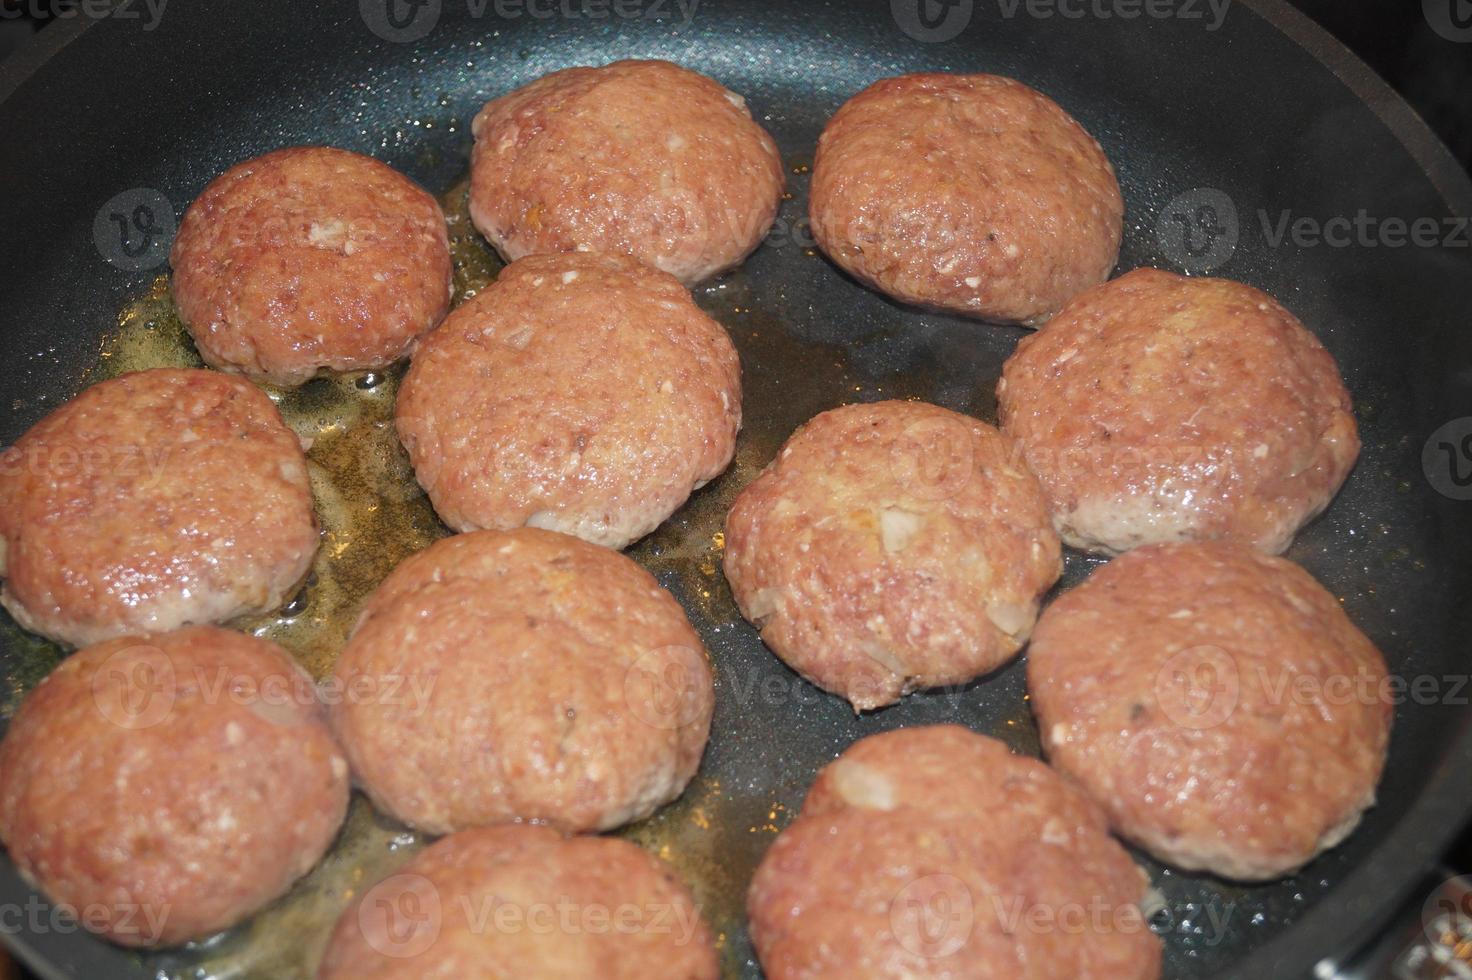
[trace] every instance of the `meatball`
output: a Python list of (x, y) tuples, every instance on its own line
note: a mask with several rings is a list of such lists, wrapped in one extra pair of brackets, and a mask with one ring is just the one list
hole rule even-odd
[(560, 531), (619, 549), (653, 530), (698, 488), (724, 470), (732, 458), (741, 417), (740, 361), (722, 326), (702, 313), (676, 279), (625, 256), (570, 253), (526, 258), (506, 268), (494, 284), (460, 308), (420, 344), (396, 404), (396, 424), (419, 480), (444, 522), (457, 530), (510, 529), (526, 525)]
[(662, 862), (627, 841), (605, 837), (565, 837), (545, 826), (513, 825), (463, 831), (440, 840), (362, 895), (339, 919), (317, 976), (321, 980), (418, 980), (429, 977), (504, 977), (575, 980), (596, 976), (608, 980), (716, 980), (719, 974), (712, 936), (689, 891)]
[(880, 80), (849, 100), (827, 124), (818, 143), (811, 183), (810, 218), (817, 243), (845, 272), (897, 300), (990, 320), (1031, 324), (1047, 318), (1078, 292), (1105, 280), (1117, 260), (1122, 233), (1123, 202), (1113, 170), (1098, 143), (1051, 99), (1017, 81), (997, 76), (926, 73)]
[(579, 67), (558, 71), (488, 103), (475, 118), (469, 210), (474, 224), (508, 262), (537, 253), (583, 250), (628, 253), (690, 285), (737, 266), (758, 246), (775, 219), (785, 181), (774, 140), (753, 120), (743, 99), (706, 76), (665, 61), (621, 61), (602, 67)]
[(266, 394), (242, 379), (204, 370), (157, 369), (127, 374), (91, 387), (41, 420), (0, 456), (0, 569), (6, 580), (0, 601), (23, 627), (69, 645), (83, 645), (131, 633), (160, 631), (274, 609), (288, 599), (308, 571), (319, 542), (306, 463), (300, 445)]
[(445, 539), (404, 561), (368, 600), (335, 669), (340, 689), (390, 692), (394, 697), (344, 698), (333, 706), (333, 719), (359, 782), (380, 809), (408, 824), (436, 834), (502, 822), (534, 819), (569, 831), (604, 830), (646, 817), (681, 793), (698, 766), (707, 738), (713, 705), (712, 675), (704, 648), (678, 604), (649, 574), (623, 555), (561, 534), (532, 528), (507, 532), (476, 532)]
[(403, 175), (371, 157), (329, 147), (299, 147), (275, 151), (232, 167), (213, 181), (187, 210), (172, 250), (173, 296), (204, 361), (213, 366), (281, 386), (299, 385), (323, 370), (346, 371), (381, 368), (405, 357), (416, 337), (441, 321), (449, 307), (452, 271), (445, 220), (435, 199)]
[(858, 711), (882, 707), (919, 688), (965, 683), (1007, 662), (1027, 639), (1042, 596), (1061, 574), (1060, 545), (1049, 524), (1040, 490), (1006, 437), (985, 423), (926, 403), (888, 401), (843, 407), (820, 414), (794, 433), (771, 465), (738, 496), (727, 518), (724, 569), (743, 615), (760, 627), (763, 640), (790, 666), (818, 686), (848, 699)]
[(1038, 333), (1024, 339), (1006, 363), (997, 390), (1002, 430), (1015, 438), (1048, 497), (1055, 524), (1065, 543), (1108, 555), (1153, 542), (1229, 538), (1273, 554), (1285, 550), (1298, 530), (1327, 506), (1353, 467), (1360, 445), (1350, 400), (1332, 357), (1299, 321), (1264, 293), (1240, 283), (1140, 269), (1082, 295)]
[(767, 978), (1016, 978), (1039, 980), (1126, 980), (1159, 976), (1162, 948), (1140, 912), (1150, 881), (1113, 839), (1098, 808), (1040, 761), (1012, 755), (1004, 744), (952, 724), (895, 730), (859, 740), (819, 774), (798, 817), (774, 841), (755, 873), (747, 898), (751, 937)]
[(0, 746), (0, 837), (22, 874), (88, 928), (117, 943), (136, 947), (173, 945), (227, 929), (281, 895), (324, 855), (344, 817), (349, 795), (348, 769), (321, 714), (312, 680), (280, 646), (218, 627), (198, 626), (149, 636), (120, 637), (85, 648), (65, 660), (24, 699)]
[(1335, 599), (1306, 572), (1289, 562), (1226, 541), (1148, 545), (1107, 564), (1045, 611), (1030, 647), (1027, 682), (1049, 759), (1104, 806), (1116, 831), (1169, 864), (1240, 880), (1267, 880), (1288, 874), (1347, 836), (1371, 804), (1385, 758), (1391, 719), (1385, 663), (1373, 644), (1352, 624)]

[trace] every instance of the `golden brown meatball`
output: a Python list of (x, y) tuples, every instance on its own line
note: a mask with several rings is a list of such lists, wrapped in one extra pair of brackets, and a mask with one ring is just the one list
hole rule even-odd
[(115, 942), (130, 946), (170, 946), (229, 928), (287, 891), (327, 851), (345, 814), (349, 792), (348, 769), (322, 716), (311, 678), (278, 645), (216, 627), (192, 627), (163, 634), (117, 638), (79, 651), (66, 659), (25, 698), (0, 745), (0, 837), (18, 868), (56, 903), (78, 910), (78, 920)]
[(797, 819), (778, 836), (759, 865), (746, 899), (752, 939), (768, 980), (864, 978), (976, 978), (980, 980), (1150, 980), (1160, 974), (1161, 947), (1140, 913), (1149, 880), (1108, 833), (1103, 815), (1088, 799), (1038, 760), (1012, 755), (1004, 744), (951, 724), (897, 730), (859, 740), (819, 774)]
[(760, 243), (775, 218), (784, 184), (782, 165), (772, 138), (753, 120), (742, 98), (701, 74), (665, 61), (621, 61), (601, 67), (580, 67), (558, 71), (488, 103), (475, 118), (470, 210), (474, 224), (508, 262), (533, 254), (579, 250), (630, 254), (690, 285), (739, 265)]
[(517, 820), (538, 820), (569, 830), (609, 829), (646, 816), (681, 793), (698, 766), (706, 742), (713, 705), (712, 677), (704, 647), (677, 603), (648, 573), (619, 553), (561, 534), (532, 528), (507, 532), (474, 532), (445, 539), (402, 562), (369, 599), (335, 669), (340, 690), (396, 691), (394, 698), (343, 698), (333, 706), (333, 720), (358, 781), (380, 809), (413, 826), (436, 833)]
[(819, 141), (812, 177), (810, 216), (817, 243), (834, 262), (861, 281), (898, 300), (996, 321), (1032, 323), (1047, 318), (1078, 292), (1107, 278), (1117, 259), (1122, 233), (1123, 202), (1113, 170), (1098, 143), (1051, 99), (1017, 81), (997, 76), (926, 73), (882, 79), (847, 101), (827, 124)]
[(1024, 339), (1006, 363), (997, 391), (1002, 430), (1015, 438), (1045, 490), (1058, 532), (1069, 545), (1108, 554), (1154, 542), (1228, 537), (1272, 554), (1284, 551), (1300, 527), (1326, 508), (1352, 468), (1361, 447), (1348, 395), (1331, 356), (1298, 320), (1264, 293), (1240, 283), (1140, 269), (1081, 295), (1039, 332)]
[(0, 600), (22, 626), (67, 644), (82, 645), (130, 633), (162, 631), (193, 623), (221, 622), (242, 614), (272, 610), (287, 600), (308, 571), (319, 541), (306, 465), (300, 444), (265, 393), (242, 379), (212, 371), (159, 369), (127, 374), (91, 387), (41, 420), (0, 457), (0, 573), (6, 581)]
[(403, 175), (373, 158), (329, 147), (298, 147), (275, 151), (236, 165), (211, 182), (186, 212), (172, 250), (173, 296), (206, 363), (281, 386), (299, 385), (323, 370), (350, 371), (384, 367), (406, 356), (415, 337), (436, 325), (448, 310), (452, 271), (445, 220), (435, 199)]
[(340, 918), (317, 976), (322, 980), (417, 980), (483, 977), (534, 978), (541, 980), (716, 980), (719, 972), (711, 934), (686, 886), (662, 862), (627, 841), (604, 837), (565, 837), (546, 827), (519, 825), (462, 831), (436, 842), (393, 875), (371, 887)]
[(737, 497), (726, 522), (725, 573), (744, 616), (761, 627), (763, 640), (792, 668), (819, 686), (846, 698), (859, 710), (885, 706), (920, 688), (964, 683), (1001, 665), (1018, 651), (1031, 629), (1041, 597), (1061, 573), (1060, 545), (1049, 524), (1040, 491), (1007, 438), (983, 422), (925, 403), (891, 401), (841, 407), (813, 418), (789, 439), (774, 462)]
[(1169, 864), (1237, 879), (1264, 880), (1284, 876), (1349, 835), (1372, 802), (1385, 757), (1391, 719), (1384, 660), (1329, 593), (1299, 566), (1228, 542), (1150, 545), (1111, 561), (1044, 611), (1029, 649), (1028, 682), (1045, 750), (1053, 764), (1072, 777), (1106, 808), (1115, 830)]
[(741, 415), (740, 362), (724, 328), (703, 313), (675, 279), (625, 256), (571, 253), (527, 258), (507, 266), (495, 283), (458, 309), (422, 342), (398, 395), (395, 424), (420, 481), (442, 519), (456, 530), (510, 529), (526, 525), (560, 531), (618, 549), (655, 529), (697, 488), (723, 471), (733, 456)]

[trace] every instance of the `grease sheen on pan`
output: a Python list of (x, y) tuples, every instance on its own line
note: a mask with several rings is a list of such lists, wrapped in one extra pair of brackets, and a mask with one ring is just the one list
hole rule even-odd
[(725, 573), (744, 616), (761, 628), (763, 639), (780, 658), (812, 682), (849, 700), (858, 710), (884, 706), (919, 688), (965, 683), (1011, 659), (1029, 635), (1041, 597), (1061, 573), (1060, 544), (1050, 525), (1040, 490), (1007, 437), (976, 419), (921, 402), (886, 401), (846, 406), (816, 415), (788, 440), (774, 461), (736, 498), (726, 521)]
[[(547, 827), (518, 825), (468, 830), (445, 837), (411, 859), (398, 872), (369, 888), (345, 911), (331, 937), (318, 975), (319, 980), (453, 980), (476, 977), (537, 978), (541, 980), (716, 980), (719, 972), (712, 936), (689, 890), (666, 865), (634, 844), (617, 838), (590, 836), (565, 837)], [(405, 909), (413, 915), (391, 915)]]
[(129, 633), (162, 631), (193, 623), (220, 622), (242, 614), (272, 610), (287, 600), (308, 571), (319, 542), (306, 461), (298, 441), (265, 393), (241, 378), (206, 370), (155, 369), (128, 374), (91, 386), (41, 420), (0, 457), (0, 570), (6, 582), (0, 600), (22, 626), (69, 645), (82, 645)]
[(1352, 624), (1336, 599), (1300, 567), (1230, 542), (1149, 545), (1113, 560), (1047, 608), (1029, 647), (1028, 682), (1045, 753), (1106, 808), (1116, 831), (1169, 864), (1242, 880), (1266, 880), (1287, 875), (1349, 835), (1373, 800), (1384, 762), (1392, 715), (1385, 664), (1374, 644)]
[(115, 942), (130, 946), (168, 946), (210, 935), (236, 924), (287, 891), (292, 882), (312, 868), (331, 844), (345, 814), (349, 793), (348, 768), (324, 720), (312, 680), (285, 651), (271, 642), (216, 627), (193, 627), (157, 635), (121, 637), (80, 650), (66, 659), (25, 698), (0, 745), (0, 838), (23, 874), (58, 904), (87, 911), (80, 921)]
[(981, 74), (921, 73), (879, 80), (846, 102), (827, 124), (818, 143), (811, 184), (810, 216), (817, 243), (834, 262), (861, 281), (898, 300), (990, 320), (1031, 324), (1044, 320), (1075, 294), (1106, 279), (1117, 259), (1122, 235), (1123, 202), (1113, 170), (1098, 143), (1050, 98), (1013, 79)]
[(724, 329), (699, 309), (676, 279), (622, 255), (569, 253), (530, 257), (509, 265), (493, 284), (462, 306), (420, 344), (397, 398), (396, 426), (420, 481), (442, 519), (456, 530), (507, 529), (527, 525), (565, 532), (618, 549), (653, 530), (700, 486), (722, 472), (731, 460), (741, 419), (740, 361)]
[(1150, 881), (1109, 834), (1103, 815), (1084, 795), (1038, 760), (1013, 755), (1003, 743), (952, 724), (901, 729), (860, 739), (820, 772), (794, 822), (781, 832), (764, 855), (746, 897), (752, 939), (767, 980), (839, 980), (843, 978), (975, 978), (979, 980), (1151, 980), (1160, 974), (1161, 946), (1140, 912)]
[(1039, 332), (1024, 339), (1006, 363), (997, 390), (1001, 428), (1017, 440), (1047, 494), (1055, 524), (1065, 543), (1107, 555), (1152, 542), (1228, 537), (1273, 554), (1285, 550), (1300, 527), (1327, 507), (1353, 466), (1361, 446), (1349, 396), (1330, 353), (1293, 315), (1260, 290), (1228, 280), (1192, 278), (1143, 268), (1081, 295)]
[(742, 98), (706, 76), (666, 61), (623, 60), (601, 67), (577, 67), (555, 72), (488, 103), (475, 118), (470, 211), (474, 224), (508, 262), (537, 253), (583, 250), (628, 253), (690, 285), (737, 266), (758, 246), (775, 219), (785, 180), (778, 151), (770, 135), (753, 119)]
[(174, 300), (206, 364), (281, 386), (299, 385), (323, 370), (345, 371), (381, 368), (405, 357), (414, 338), (442, 320), (449, 306), (452, 270), (445, 219), (435, 199), (405, 176), (373, 158), (331, 147), (296, 147), (274, 151), (234, 166), (211, 182), (185, 213), (171, 255)]
[(334, 670), (345, 691), (364, 689), (392, 696), (347, 698), (332, 707), (332, 718), (358, 781), (380, 810), (433, 834), (516, 820), (538, 820), (570, 831), (605, 830), (646, 817), (679, 795), (693, 776), (705, 747), (713, 706), (712, 674), (703, 645), (679, 605), (645, 570), (617, 552), (556, 532), (525, 528), (508, 532), (480, 531), (446, 538), (402, 562), (369, 598)]

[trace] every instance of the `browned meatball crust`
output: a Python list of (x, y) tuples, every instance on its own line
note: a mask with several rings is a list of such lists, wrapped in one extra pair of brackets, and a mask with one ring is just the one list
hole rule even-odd
[(761, 243), (776, 215), (785, 180), (774, 140), (753, 119), (742, 98), (706, 76), (668, 62), (628, 60), (601, 67), (578, 67), (556, 72), (488, 103), (475, 118), (470, 211), (474, 224), (509, 262), (531, 254), (580, 250), (628, 253), (690, 285), (737, 266)]
[(1049, 525), (1039, 488), (1004, 435), (982, 422), (926, 403), (888, 401), (842, 407), (816, 416), (791, 436), (773, 463), (737, 497), (726, 522), (725, 572), (743, 615), (761, 628), (763, 640), (791, 667), (822, 688), (847, 698), (859, 711), (884, 706), (919, 688), (965, 683), (1011, 659), (1029, 635), (1041, 597), (1061, 573), (1060, 545)]
[(712, 675), (702, 643), (675, 600), (644, 570), (619, 553), (561, 534), (532, 528), (507, 532), (474, 532), (443, 540), (404, 561), (368, 600), (335, 669), (342, 690), (397, 691), (393, 698), (345, 698), (333, 706), (333, 719), (358, 781), (380, 809), (413, 826), (436, 833), (517, 820), (538, 820), (569, 830), (609, 829), (646, 816), (681, 793), (698, 766), (706, 742), (713, 705)]
[(311, 678), (278, 645), (217, 627), (192, 627), (150, 636), (121, 637), (81, 650), (66, 659), (25, 698), (0, 745), (0, 837), (21, 872), (58, 904), (77, 910), (79, 922), (127, 946), (170, 946), (229, 928), (282, 894), (327, 851), (345, 814), (349, 792), (348, 769), (322, 716)]
[(999, 76), (925, 73), (880, 80), (847, 101), (827, 124), (819, 141), (812, 174), (810, 216), (817, 243), (834, 262), (861, 281), (898, 300), (996, 321), (1034, 323), (1057, 311), (1075, 294), (1106, 279), (1117, 259), (1122, 233), (1123, 202), (1114, 173), (1099, 144), (1051, 99), (1017, 81)]
[(1006, 364), (997, 390), (1002, 430), (1015, 438), (1046, 491), (1059, 535), (1074, 547), (1110, 554), (1151, 542), (1229, 538), (1274, 554), (1285, 550), (1300, 527), (1323, 510), (1344, 482), (1361, 448), (1349, 396), (1331, 355), (1296, 318), (1263, 292), (1229, 280), (1192, 278), (1143, 268), (1081, 295), (1037, 334), (1024, 338)]
[(1151, 545), (1114, 560), (1046, 609), (1029, 648), (1028, 684), (1048, 758), (1105, 806), (1115, 830), (1169, 864), (1243, 880), (1266, 880), (1286, 875), (1349, 835), (1372, 800), (1384, 763), (1392, 715), (1383, 658), (1327, 591), (1299, 566), (1228, 542)]
[(69, 645), (83, 645), (130, 633), (168, 630), (190, 623), (216, 622), (282, 605), (308, 571), (319, 541), (306, 465), (300, 444), (265, 393), (242, 379), (206, 370), (157, 369), (124, 375), (90, 387), (37, 423), (0, 457), (0, 573), (6, 580), (0, 600), (22, 626)]
[(234, 166), (215, 179), (186, 211), (171, 253), (174, 298), (204, 360), (213, 366), (281, 386), (299, 385), (323, 370), (344, 371), (381, 368), (406, 356), (415, 337), (437, 324), (449, 308), (452, 270), (445, 219), (435, 199), (403, 175), (371, 157), (328, 147), (298, 147), (274, 151)]
[(421, 483), (442, 519), (456, 530), (507, 529), (527, 525), (560, 531), (618, 549), (652, 531), (700, 486), (725, 470), (733, 455), (741, 417), (740, 362), (725, 330), (700, 310), (677, 280), (625, 256), (571, 253), (527, 258), (507, 266), (495, 283), (458, 309), (421, 343), (399, 393), (395, 422)]
[(444, 838), (410, 860), (400, 871), (369, 888), (340, 918), (317, 976), (321, 980), (458, 980), (485, 977), (549, 980), (717, 980), (719, 971), (711, 933), (686, 886), (662, 862), (627, 841), (604, 837), (564, 837), (547, 827), (516, 825), (463, 831)]
[(1161, 948), (1138, 907), (1146, 896), (1149, 880), (1108, 833), (1103, 815), (1084, 796), (1039, 761), (1014, 755), (1002, 743), (951, 724), (897, 730), (861, 739), (819, 774), (797, 819), (777, 837), (756, 872), (746, 899), (752, 939), (768, 980), (819, 980), (823, 978), (974, 978), (978, 980), (1148, 980), (1160, 974)]

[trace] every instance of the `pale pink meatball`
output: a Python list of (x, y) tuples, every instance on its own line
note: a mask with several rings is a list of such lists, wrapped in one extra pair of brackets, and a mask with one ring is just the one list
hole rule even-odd
[(79, 922), (126, 946), (170, 946), (230, 928), (282, 894), (323, 856), (344, 818), (349, 794), (348, 768), (320, 712), (312, 680), (280, 646), (217, 627), (192, 627), (150, 636), (121, 637), (79, 651), (64, 661), (25, 698), (0, 745), (0, 837), (20, 871), (55, 903), (79, 910)]
[(1372, 802), (1384, 764), (1392, 713), (1384, 660), (1371, 641), (1352, 624), (1335, 598), (1297, 565), (1229, 542), (1148, 545), (1111, 562), (1045, 610), (1029, 649), (1028, 684), (1048, 758), (1104, 806), (1116, 831), (1169, 864), (1235, 879), (1264, 880), (1285, 876), (1348, 836)]
[(588, 836), (567, 838), (547, 827), (520, 825), (467, 830), (444, 838), (413, 858), (396, 873), (368, 888), (339, 920), (317, 975), (320, 980), (449, 980), (486, 977), (563, 980), (715, 980), (720, 975), (712, 935), (687, 887), (660, 861), (626, 840)]
[(37, 423), (0, 457), (0, 573), (6, 580), (0, 600), (22, 626), (69, 645), (82, 645), (132, 633), (169, 630), (186, 624), (217, 622), (278, 607), (291, 596), (309, 569), (319, 541), (306, 462), (299, 443), (267, 396), (244, 379), (206, 370), (157, 369), (128, 374), (90, 387)]
[(570, 830), (606, 830), (647, 816), (679, 795), (696, 771), (706, 743), (713, 706), (712, 674), (703, 645), (674, 598), (630, 558), (566, 535), (531, 528), (507, 532), (482, 531), (447, 538), (402, 562), (369, 599), (335, 669), (343, 691), (390, 692), (394, 696), (345, 698), (333, 707), (333, 719), (359, 783), (382, 811), (433, 834), (516, 820), (535, 820)]
[(398, 395), (395, 424), (420, 481), (442, 519), (455, 530), (510, 529), (526, 525), (560, 531), (618, 549), (655, 529), (699, 487), (725, 470), (734, 453), (742, 402), (739, 358), (725, 330), (698, 308), (678, 281), (627, 256), (571, 253), (530, 257), (516, 262), (422, 342)]
[(282, 386), (299, 385), (320, 372), (382, 368), (406, 356), (415, 338), (441, 321), (449, 306), (452, 270), (445, 219), (435, 199), (409, 179), (371, 157), (328, 147), (298, 147), (274, 151), (236, 165), (211, 182), (185, 213), (171, 255), (174, 300), (204, 360), (212, 366)]
[(742, 98), (706, 76), (665, 61), (621, 61), (601, 67), (578, 67), (556, 72), (488, 103), (475, 118), (470, 211), (474, 224), (508, 262), (532, 254), (578, 250), (628, 253), (690, 285), (737, 266), (760, 244), (776, 216), (785, 180), (774, 140), (752, 118)]
[(1061, 573), (1060, 543), (1050, 527), (1040, 490), (1008, 439), (983, 422), (922, 402), (888, 401), (837, 408), (814, 417), (790, 438), (771, 465), (736, 498), (726, 522), (725, 572), (743, 615), (761, 628), (763, 641), (791, 667), (822, 688), (847, 698), (859, 711), (884, 706), (919, 688), (965, 683), (1007, 662), (1027, 640), (1042, 596)]
[(1106, 279), (1117, 259), (1122, 233), (1123, 202), (1112, 167), (1097, 142), (1051, 99), (1015, 80), (998, 76), (925, 73), (882, 79), (847, 101), (827, 124), (819, 141), (812, 174), (810, 216), (817, 243), (834, 262), (861, 281), (898, 300), (990, 320), (1031, 324), (1047, 318), (1077, 293)]
[(1006, 363), (997, 390), (1002, 430), (1016, 439), (1048, 498), (1055, 525), (1066, 543), (1108, 555), (1151, 542), (1228, 538), (1273, 554), (1285, 550), (1298, 530), (1328, 505), (1354, 465), (1360, 446), (1351, 401), (1331, 355), (1295, 317), (1266, 294), (1240, 283), (1140, 269), (1081, 295), (1038, 333), (1024, 339)]
[(1152, 980), (1160, 974), (1161, 946), (1140, 912), (1150, 881), (1109, 834), (1102, 812), (1065, 780), (1037, 760), (1013, 755), (1004, 744), (951, 724), (897, 730), (859, 740), (819, 774), (796, 820), (778, 835), (758, 867), (746, 899), (752, 939), (767, 980), (847, 980), (851, 978), (1018, 980)]

